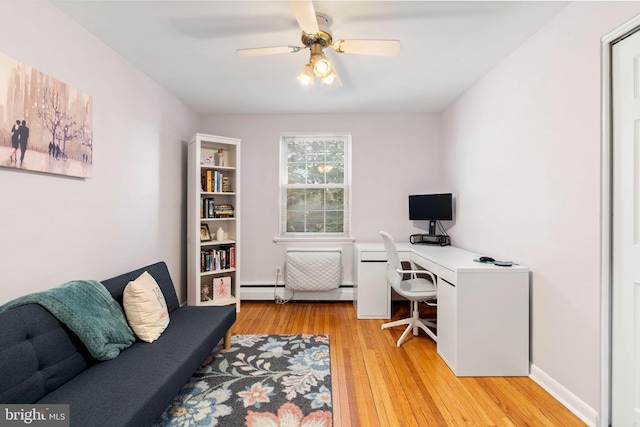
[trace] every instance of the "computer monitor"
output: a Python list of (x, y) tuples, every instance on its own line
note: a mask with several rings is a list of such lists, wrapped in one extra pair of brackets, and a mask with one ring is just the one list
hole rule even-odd
[(409, 220), (425, 220), (429, 221), (429, 234), (436, 234), (436, 225), (438, 220), (452, 220), (452, 193), (444, 193), (440, 194), (409, 195)]

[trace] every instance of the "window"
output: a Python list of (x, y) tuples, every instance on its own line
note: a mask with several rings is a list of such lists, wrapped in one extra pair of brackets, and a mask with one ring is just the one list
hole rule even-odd
[(283, 134), (281, 138), (280, 189), (280, 237), (308, 237), (312, 236), (329, 237), (344, 237), (349, 235), (350, 223), (349, 207), (350, 195), (350, 134), (299, 135)]

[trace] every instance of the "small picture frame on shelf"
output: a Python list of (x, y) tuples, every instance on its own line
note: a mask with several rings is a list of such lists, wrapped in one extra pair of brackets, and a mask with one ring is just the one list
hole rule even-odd
[(207, 224), (201, 224), (200, 227), (200, 241), (211, 241), (212, 239), (209, 228)]
[(200, 165), (203, 166), (207, 166), (211, 167), (215, 165), (215, 157), (216, 153), (215, 150), (210, 149), (202, 148), (200, 158)]
[(232, 280), (230, 276), (226, 276), (213, 279), (213, 300), (227, 298), (231, 298), (231, 280)]
[(203, 155), (202, 157), (201, 155), (201, 160), (200, 162), (201, 166), (214, 166), (214, 156), (212, 155)]
[(204, 283), (201, 286), (201, 302), (211, 301), (213, 298), (213, 293), (212, 286), (208, 284)]

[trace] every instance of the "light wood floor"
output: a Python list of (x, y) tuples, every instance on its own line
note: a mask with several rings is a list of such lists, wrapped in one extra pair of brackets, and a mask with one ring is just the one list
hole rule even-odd
[[(413, 426), (585, 426), (580, 420), (528, 377), (485, 377), (457, 378), (437, 354), (435, 344), (423, 333), (408, 340), (398, 349), (395, 344), (404, 329), (400, 328), (381, 330), (382, 320), (357, 320), (352, 302), (329, 302), (315, 303), (291, 302), (280, 306), (270, 302), (243, 301), (235, 323), (232, 329), (232, 334), (328, 334), (330, 338), (334, 424), (336, 427)], [(396, 302), (394, 306), (393, 319), (408, 317), (408, 303)]]

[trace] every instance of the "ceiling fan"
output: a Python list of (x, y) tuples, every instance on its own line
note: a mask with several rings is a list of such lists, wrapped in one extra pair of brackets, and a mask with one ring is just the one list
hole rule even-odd
[(324, 48), (332, 48), (335, 52), (344, 53), (386, 56), (393, 56), (399, 53), (401, 46), (399, 40), (366, 39), (334, 40), (330, 29), (331, 19), (324, 14), (316, 13), (311, 0), (302, 1), (298, 0), (289, 1), (292, 8), (298, 24), (302, 31), (301, 39), (303, 46), (296, 46), (292, 45), (241, 49), (236, 50), (238, 54), (246, 56), (256, 56), (287, 53), (295, 53), (306, 49), (310, 49), (310, 60), (304, 67), (298, 78), (303, 85), (312, 85), (317, 75), (325, 86), (338, 87), (342, 85), (333, 65), (324, 53)]

